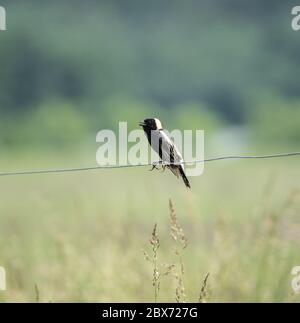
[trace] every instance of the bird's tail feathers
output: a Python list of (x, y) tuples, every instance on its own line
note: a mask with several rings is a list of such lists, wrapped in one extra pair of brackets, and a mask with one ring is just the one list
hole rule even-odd
[(179, 168), (179, 170), (180, 174), (187, 188), (191, 189), (191, 188), (188, 178), (187, 178), (183, 169), (181, 165)]

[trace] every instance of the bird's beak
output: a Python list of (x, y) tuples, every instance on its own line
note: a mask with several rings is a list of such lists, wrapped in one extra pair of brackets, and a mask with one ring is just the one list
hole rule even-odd
[(143, 126), (141, 127), (145, 126), (145, 123), (144, 122), (139, 122), (139, 126)]

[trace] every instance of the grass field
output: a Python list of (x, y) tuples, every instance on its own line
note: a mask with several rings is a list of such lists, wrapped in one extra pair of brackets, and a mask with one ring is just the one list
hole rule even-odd
[[(150, 172), (146, 168), (96, 171), (92, 172), (0, 178), (0, 265), (7, 269), (7, 291), (0, 293), (0, 301), (38, 301), (42, 302), (59, 301), (120, 301), (154, 302), (153, 273), (153, 264), (145, 259), (144, 251), (152, 258), (152, 246), (149, 242), (155, 222), (160, 244), (157, 253), (157, 270), (162, 274), (172, 265), (174, 269), (168, 275), (160, 275), (160, 286), (157, 297), (158, 301), (175, 301), (177, 286), (184, 286), (184, 300), (197, 303), (205, 276), (209, 273), (203, 301), (213, 302), (224, 301), (287, 301), (298, 302), (300, 296), (294, 295), (291, 286), (291, 268), (300, 264), (300, 224), (299, 215), (300, 209), (299, 160), (290, 158), (277, 160), (221, 162), (206, 164), (204, 176), (191, 178), (192, 191), (187, 191), (182, 183), (170, 173)], [(178, 221), (188, 241), (187, 248), (180, 250), (181, 260), (174, 251), (175, 241), (171, 238), (169, 198), (172, 199)], [(1, 169), (9, 170), (13, 167), (30, 168), (48, 164), (37, 158), (34, 163), (27, 157), (27, 164), (21, 164), (20, 160), (1, 160)], [(184, 265), (184, 274), (181, 273), (180, 260)], [(62, 159), (58, 165), (67, 164)], [(180, 283), (178, 276), (183, 276)]]

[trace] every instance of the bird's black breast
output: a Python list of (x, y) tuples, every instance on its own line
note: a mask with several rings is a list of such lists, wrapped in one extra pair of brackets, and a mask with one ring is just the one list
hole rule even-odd
[(144, 127), (144, 131), (147, 137), (149, 143), (151, 146), (151, 130), (147, 129)]
[(158, 144), (158, 152), (160, 159), (163, 159), (162, 146), (163, 146), (162, 143), (163, 139), (164, 138), (160, 137), (158, 143), (157, 142), (152, 143), (152, 139), (151, 134), (152, 136), (152, 130), (146, 129), (144, 127), (144, 131), (147, 137), (149, 143), (152, 148), (153, 148), (153, 145), (157, 145)]

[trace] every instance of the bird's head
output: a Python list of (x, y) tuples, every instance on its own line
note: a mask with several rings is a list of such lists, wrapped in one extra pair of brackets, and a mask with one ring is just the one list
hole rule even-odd
[(139, 125), (143, 127), (144, 130), (159, 130), (163, 129), (160, 120), (156, 118), (147, 118), (149, 119), (146, 119), (142, 122), (139, 123)]

